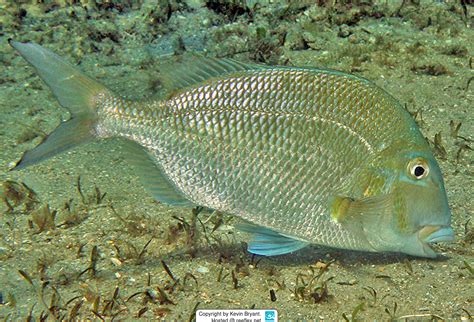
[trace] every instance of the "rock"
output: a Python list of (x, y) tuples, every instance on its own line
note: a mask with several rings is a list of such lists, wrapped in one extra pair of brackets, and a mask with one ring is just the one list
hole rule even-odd
[(186, 0), (184, 1), (189, 8), (194, 9), (198, 9), (205, 6), (206, 5), (206, 1), (202, 0)]
[(339, 27), (338, 37), (345, 38), (351, 35), (352, 33), (348, 25), (344, 24)]
[(303, 38), (301, 31), (297, 31), (297, 30), (293, 29), (289, 30), (287, 34), (286, 34), (284, 46), (288, 49), (293, 50), (298, 50), (305, 49), (306, 47), (306, 43), (304, 39)]
[(165, 35), (158, 38), (151, 44), (145, 46), (145, 48), (151, 56), (156, 57), (172, 56), (178, 49), (179, 47), (179, 37), (174, 34), (168, 34), (170, 35)]

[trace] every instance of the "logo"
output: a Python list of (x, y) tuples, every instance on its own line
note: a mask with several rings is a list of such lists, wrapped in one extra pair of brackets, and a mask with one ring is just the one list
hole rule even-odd
[(276, 312), (274, 311), (265, 311), (265, 322), (275, 322), (276, 316)]

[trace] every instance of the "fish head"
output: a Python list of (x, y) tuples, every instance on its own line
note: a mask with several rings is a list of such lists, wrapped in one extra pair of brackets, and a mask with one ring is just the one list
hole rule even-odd
[(366, 206), (362, 208), (373, 206), (371, 210), (364, 212), (375, 214), (377, 216), (365, 216), (362, 225), (367, 240), (375, 251), (394, 251), (422, 257), (436, 258), (436, 252), (430, 247), (430, 243), (454, 240), (454, 233), (451, 227), (451, 214), (441, 172), (438, 164), (430, 152), (423, 152), (419, 153), (402, 153), (391, 159), (389, 167), (390, 174), (385, 193), (380, 196), (369, 197)]
[(399, 194), (401, 209), (396, 209), (395, 214), (398, 228), (400, 232), (408, 236), (412, 241), (406, 243), (401, 251), (414, 255), (429, 257), (435, 257), (436, 253), (430, 248), (429, 243), (454, 240), (454, 233), (451, 227), (451, 214), (440, 168), (434, 157), (429, 153), (408, 153), (402, 161), (405, 166), (400, 171), (398, 180), (395, 184), (396, 194)]

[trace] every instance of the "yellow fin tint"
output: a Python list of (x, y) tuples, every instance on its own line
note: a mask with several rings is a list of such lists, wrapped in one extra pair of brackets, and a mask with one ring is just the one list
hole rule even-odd
[(382, 216), (391, 213), (393, 209), (393, 198), (392, 194), (384, 194), (382, 195), (368, 197), (357, 200), (347, 197), (337, 196), (332, 200), (330, 209), (332, 218), (337, 222), (340, 223), (367, 216), (377, 215)]
[(350, 198), (346, 197), (336, 196), (333, 201), (331, 207), (331, 215), (333, 219), (337, 222), (340, 222), (345, 217), (350, 206), (350, 204), (354, 201)]

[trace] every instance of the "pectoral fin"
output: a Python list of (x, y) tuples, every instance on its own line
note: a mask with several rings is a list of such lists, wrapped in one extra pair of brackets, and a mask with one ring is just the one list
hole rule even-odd
[(390, 213), (393, 209), (393, 194), (385, 194), (381, 195), (366, 197), (358, 200), (349, 197), (337, 196), (332, 199), (331, 204), (331, 216), (336, 222), (341, 223), (349, 222), (352, 220), (362, 221), (370, 216), (383, 216)]
[(236, 226), (237, 229), (252, 234), (253, 236), (252, 240), (248, 244), (248, 251), (254, 254), (268, 256), (275, 256), (290, 253), (306, 247), (309, 243), (291, 238), (280, 234), (270, 229), (263, 227), (250, 224), (240, 224)]

